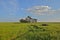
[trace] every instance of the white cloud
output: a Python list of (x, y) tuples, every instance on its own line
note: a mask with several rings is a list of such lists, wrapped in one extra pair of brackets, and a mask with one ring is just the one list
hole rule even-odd
[(47, 6), (34, 6), (30, 8), (27, 8), (27, 12), (39, 15), (49, 15), (57, 13), (60, 13), (60, 10), (53, 10), (51, 7)]

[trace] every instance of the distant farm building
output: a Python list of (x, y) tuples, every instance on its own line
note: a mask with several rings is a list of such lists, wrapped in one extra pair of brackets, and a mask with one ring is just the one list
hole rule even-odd
[(28, 15), (25, 19), (21, 19), (20, 22), (24, 22), (33, 23), (37, 22), (37, 19), (32, 18), (29, 16)]

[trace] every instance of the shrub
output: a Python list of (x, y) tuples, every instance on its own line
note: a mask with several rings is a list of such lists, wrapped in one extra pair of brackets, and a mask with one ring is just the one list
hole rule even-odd
[(23, 19), (21, 19), (20, 22), (23, 23), (27, 23), (29, 22)]
[(42, 26), (48, 26), (48, 24), (42, 24)]

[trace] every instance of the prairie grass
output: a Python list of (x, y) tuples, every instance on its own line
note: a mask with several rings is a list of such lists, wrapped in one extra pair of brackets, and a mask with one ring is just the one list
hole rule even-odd
[[(26, 23), (12, 22), (1, 22), (0, 25), (0, 40), (60, 40), (60, 23), (58, 22), (45, 22), (31, 23)], [(39, 28), (34, 28), (33, 26), (30, 25), (35, 25)], [(48, 26), (42, 26), (42, 24), (48, 24)]]

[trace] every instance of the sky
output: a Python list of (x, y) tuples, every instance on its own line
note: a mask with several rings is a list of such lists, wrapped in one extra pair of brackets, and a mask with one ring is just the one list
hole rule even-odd
[(22, 18), (26, 18), (24, 17), (31, 16), (33, 18), (35, 18), (39, 20), (37, 21), (44, 22), (60, 22), (60, 0), (0, 0), (0, 22), (17, 22)]

